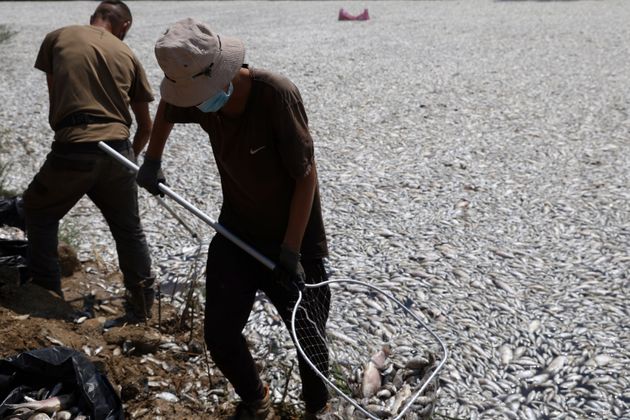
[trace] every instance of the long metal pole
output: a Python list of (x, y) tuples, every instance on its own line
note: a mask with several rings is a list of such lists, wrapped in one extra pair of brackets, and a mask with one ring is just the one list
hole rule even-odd
[(199, 240), (199, 236), (197, 234), (179, 215), (168, 205), (166, 203), (161, 197), (157, 196), (156, 197), (157, 201), (190, 233), (193, 239)]
[[(165, 184), (159, 182), (158, 186), (160, 190), (209, 225), (219, 233), (231, 241), (271, 270), (275, 270), (275, 263), (242, 240), (218, 223), (213, 221), (211, 218), (172, 190)], [(128, 168), (135, 172), (139, 171), (139, 167), (102, 141), (98, 144), (101, 149), (107, 153), (113, 158)]]

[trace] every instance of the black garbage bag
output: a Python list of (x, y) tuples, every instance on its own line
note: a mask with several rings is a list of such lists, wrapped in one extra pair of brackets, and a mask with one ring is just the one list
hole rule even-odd
[(89, 359), (81, 353), (67, 347), (51, 347), (22, 353), (16, 356), (0, 361), (0, 419), (10, 411), (7, 405), (19, 402), (28, 391), (44, 388), (52, 388), (61, 386), (61, 394), (74, 393), (76, 400), (75, 406), (91, 419), (98, 420), (120, 420), (124, 419), (121, 401), (106, 377), (100, 373)]
[(14, 240), (0, 239), (0, 286), (6, 282), (11, 283), (18, 283), (22, 284), (26, 282), (30, 276), (27, 258), (27, 241), (23, 240)]
[(26, 259), (27, 255), (27, 248), (28, 244), (26, 240), (16, 240), (0, 239), (0, 257), (20, 256)]
[[(16, 277), (19, 283), (24, 283), (28, 280), (29, 276), (27, 261), (27, 241), (23, 240), (12, 240), (0, 239), (0, 286), (7, 282), (12, 283)], [(23, 232), (25, 229), (25, 222), (22, 201), (22, 197), (17, 196), (9, 198), (0, 197), (0, 227), (5, 226), (19, 227)]]
[(22, 198), (18, 196), (8, 198), (4, 197), (0, 197), (0, 226), (9, 226), (16, 227), (24, 231), (25, 229), (25, 222), (22, 202)]

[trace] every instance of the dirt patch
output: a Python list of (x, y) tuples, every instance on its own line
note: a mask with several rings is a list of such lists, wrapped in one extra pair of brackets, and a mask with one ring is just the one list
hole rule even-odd
[[(160, 315), (154, 307), (153, 318), (145, 325), (128, 325), (104, 330), (104, 323), (109, 319), (115, 318), (123, 313), (121, 296), (113, 296), (111, 291), (123, 285), (119, 274), (102, 272), (97, 263), (82, 264), (79, 271), (62, 280), (65, 300), (33, 284), (19, 286), (11, 281), (0, 282), (0, 360), (26, 351), (58, 345), (66, 346), (85, 353), (112, 384), (122, 399), (126, 418), (149, 419), (161, 418), (172, 419), (223, 419), (234, 409), (235, 399), (233, 391), (205, 351), (202, 334), (202, 319), (199, 310), (193, 317), (192, 330), (189, 316), (183, 320), (178, 310), (169, 304), (170, 299), (162, 299)], [(297, 418), (291, 407), (279, 406), (275, 408), (286, 419)]]

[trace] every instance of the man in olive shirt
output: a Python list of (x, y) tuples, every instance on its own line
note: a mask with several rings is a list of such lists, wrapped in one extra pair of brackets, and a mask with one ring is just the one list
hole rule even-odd
[[(137, 191), (134, 174), (110, 158), (98, 148), (98, 141), (104, 141), (131, 160), (145, 147), (152, 127), (148, 104), (154, 98), (142, 66), (128, 46), (122, 42), (132, 23), (132, 18), (128, 7), (122, 1), (108, 0), (100, 3), (91, 17), (89, 25), (63, 27), (48, 34), (41, 45), (34, 67), (46, 73), (50, 101), (49, 122), (55, 133), (51, 152), (24, 194), (24, 204), (29, 251), (29, 264), (33, 282), (62, 296), (57, 249), (59, 221), (86, 193), (104, 216), (114, 238), (127, 292), (128, 315), (136, 320), (149, 318), (154, 294), (149, 252), (138, 214)], [(132, 121), (130, 106), (136, 118), (137, 127), (132, 146), (128, 140)]]
[[(274, 305), (285, 324), (290, 325), (291, 310), (299, 289), (305, 284), (326, 281), (327, 275), (323, 262), (328, 253), (321, 211), (313, 144), (302, 99), (297, 87), (286, 78), (268, 71), (250, 68), (243, 64), (245, 51), (241, 40), (217, 34), (206, 25), (190, 18), (174, 23), (157, 42), (155, 48), (157, 60), (164, 73), (161, 89), (162, 98), (155, 117), (154, 126), (144, 162), (138, 174), (138, 183), (154, 194), (159, 193), (158, 182), (164, 179), (161, 173), (161, 154), (174, 123), (195, 123), (208, 133), (221, 180), (223, 200), (219, 223), (277, 263), (274, 273), (221, 235), (215, 235), (208, 250), (205, 317), (205, 339), (214, 361), (242, 399), (233, 419), (273, 419), (268, 387), (262, 383), (242, 332), (253, 306), (257, 290), (262, 290)], [(304, 290), (308, 302), (320, 310), (315, 315), (309, 305), (297, 313), (300, 320), (307, 310), (315, 322), (306, 323), (308, 328), (297, 332), (300, 337), (311, 340), (309, 359), (316, 359), (320, 372), (328, 373), (328, 352), (323, 337), (330, 299), (328, 286)], [(298, 359), (307, 418), (314, 418), (327, 406), (328, 394), (324, 381), (316, 375), (300, 355)]]

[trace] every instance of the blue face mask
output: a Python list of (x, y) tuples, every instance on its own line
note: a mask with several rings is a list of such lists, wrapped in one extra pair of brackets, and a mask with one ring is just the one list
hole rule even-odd
[(196, 106), (200, 110), (205, 113), (217, 112), (226, 104), (230, 97), (233, 91), (233, 86), (231, 82), (230, 82), (227, 93), (223, 91), (219, 91), (219, 92), (209, 99)]

